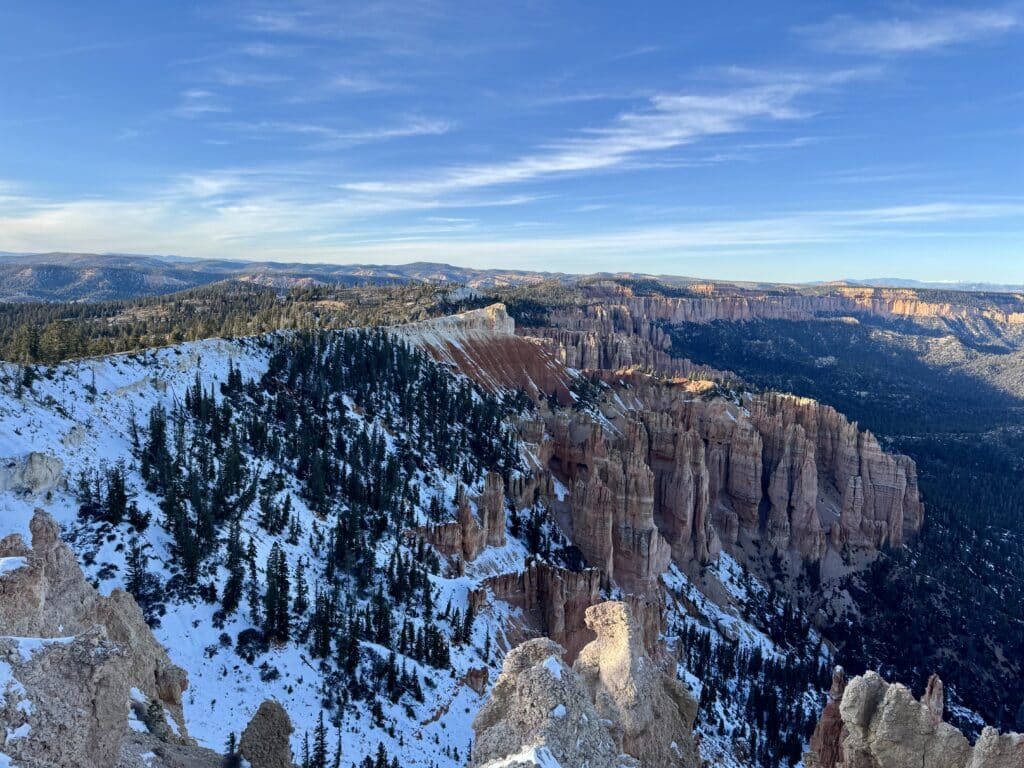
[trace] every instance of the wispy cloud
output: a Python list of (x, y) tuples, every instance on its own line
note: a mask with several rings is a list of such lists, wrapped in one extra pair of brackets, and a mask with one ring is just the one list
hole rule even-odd
[(1021, 15), (1011, 10), (972, 8), (963, 10), (943, 9), (924, 11), (911, 16), (868, 20), (845, 15), (836, 16), (822, 24), (798, 28), (796, 32), (818, 48), (831, 51), (856, 54), (899, 54), (928, 51), (947, 47), (956, 44), (994, 37), (1020, 28), (1022, 23)]
[(310, 138), (312, 142), (309, 146), (314, 149), (329, 149), (418, 136), (442, 135), (451, 129), (452, 124), (444, 120), (418, 117), (414, 117), (397, 124), (365, 128), (341, 128), (319, 123), (308, 123), (281, 121), (244, 122), (228, 123), (224, 127), (258, 137), (270, 134), (291, 134)]
[(706, 137), (738, 133), (748, 130), (760, 121), (795, 120), (808, 114), (795, 105), (796, 98), (814, 87), (811, 83), (790, 78), (774, 84), (764, 84), (713, 95), (661, 94), (651, 97), (644, 109), (621, 113), (607, 126), (582, 131), (575, 136), (542, 146), (535, 152), (504, 163), (460, 167), (432, 172), (428, 178), (357, 182), (346, 185), (348, 189), (366, 193), (403, 191), (408, 194), (439, 195), (499, 185), (528, 182), (543, 178), (612, 169), (623, 166), (636, 157), (684, 146)]
[(217, 68), (206, 74), (204, 79), (222, 85), (232, 87), (256, 87), (281, 84), (291, 80), (290, 76), (274, 72), (248, 72), (237, 69)]
[(217, 95), (205, 89), (194, 88), (180, 92), (178, 105), (170, 111), (172, 115), (187, 119), (194, 119), (212, 113), (226, 113), (232, 110), (219, 101)]
[(395, 84), (371, 76), (352, 74), (338, 74), (328, 79), (325, 85), (326, 89), (342, 92), (360, 94), (395, 89)]

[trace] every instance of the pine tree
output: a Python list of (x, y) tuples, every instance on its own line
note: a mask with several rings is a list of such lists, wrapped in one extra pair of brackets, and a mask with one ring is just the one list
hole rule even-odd
[(287, 560), (279, 544), (275, 542), (268, 557), (266, 567), (266, 592), (264, 596), (264, 631), (269, 639), (281, 642), (288, 640), (290, 624), (289, 583)]
[(327, 734), (322, 709), (319, 714), (318, 721), (314, 735), (314, 744), (310, 762), (311, 762), (311, 768), (329, 768), (328, 761)]
[(243, 553), (240, 538), (240, 525), (236, 520), (231, 526), (226, 546), (226, 567), (228, 575), (222, 594), (222, 605), (225, 615), (231, 615), (236, 611), (242, 596), (245, 574), (243, 559)]

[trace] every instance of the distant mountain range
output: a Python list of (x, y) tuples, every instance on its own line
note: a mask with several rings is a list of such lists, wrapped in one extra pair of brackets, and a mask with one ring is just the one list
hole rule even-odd
[(381, 284), (421, 281), (457, 282), (474, 287), (489, 287), (554, 279), (567, 279), (569, 275), (511, 270), (482, 270), (425, 262), (393, 266), (382, 265), (281, 263), (115, 254), (107, 255), (68, 253), (25, 254), (0, 253), (0, 301), (104, 301), (164, 294), (227, 280), (237, 280), (285, 289), (297, 286), (321, 283), (351, 285), (374, 283)]
[[(579, 274), (508, 269), (481, 269), (429, 262), (418, 262), (400, 265), (328, 264), (247, 261), (125, 254), (44, 253), (28, 254), (0, 252), (0, 302), (44, 301), (105, 301), (166, 294), (232, 279), (282, 289), (315, 284), (361, 285), (427, 281), (456, 283), (482, 289), (555, 280), (571, 283), (583, 279), (607, 278), (645, 280), (655, 279), (665, 286), (680, 288), (708, 282), (745, 288), (767, 288), (770, 284), (759, 282), (722, 281), (682, 276), (651, 275), (631, 272)], [(926, 282), (894, 277), (862, 280), (842, 280), (807, 284), (811, 287), (849, 286), (1010, 293), (1024, 292), (1023, 285), (957, 282)]]
[(846, 285), (872, 287), (967, 291), (968, 292), (982, 292), (1013, 293), (1024, 292), (1024, 284), (1005, 284), (982, 282), (954, 281), (949, 282), (939, 281), (920, 281), (912, 279), (898, 278), (874, 278), (872, 279), (848, 279), (837, 282)]

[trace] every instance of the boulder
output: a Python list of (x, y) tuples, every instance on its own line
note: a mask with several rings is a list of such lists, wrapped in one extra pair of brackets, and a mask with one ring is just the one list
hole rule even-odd
[(250, 763), (252, 768), (293, 768), (293, 758), (290, 746), (290, 736), (294, 729), (286, 710), (275, 700), (264, 700), (243, 732), (239, 744), (239, 754)]

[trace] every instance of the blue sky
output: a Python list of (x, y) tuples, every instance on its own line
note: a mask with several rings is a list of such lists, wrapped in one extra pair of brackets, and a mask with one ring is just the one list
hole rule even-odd
[(156, 253), (229, 258), (379, 263), (431, 260), (465, 265), (574, 271), (627, 270), (739, 279), (796, 280), (889, 276), (1024, 282), (1024, 6), (1016, 4), (589, 2), (419, 2), (65, 2), (0, 4), (0, 250)]

